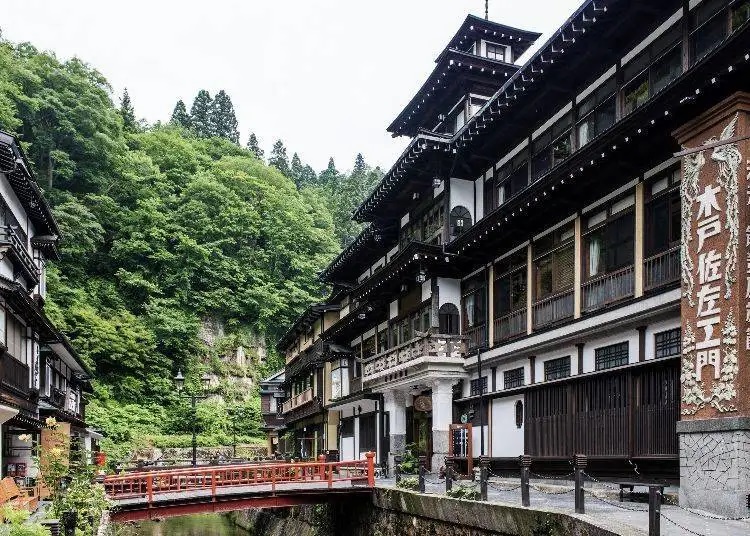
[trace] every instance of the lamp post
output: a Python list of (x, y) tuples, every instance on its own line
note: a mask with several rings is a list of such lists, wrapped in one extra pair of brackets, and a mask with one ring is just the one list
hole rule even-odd
[(207, 398), (207, 392), (211, 379), (208, 374), (204, 374), (201, 378), (201, 386), (203, 393), (201, 396), (194, 393), (183, 393), (182, 390), (184, 386), (185, 379), (180, 369), (177, 374), (174, 378), (175, 385), (177, 389), (178, 393), (181, 398), (190, 399), (192, 410), (192, 421), (191, 425), (192, 429), (192, 466), (197, 466), (197, 455), (196, 412), (196, 408), (197, 400)]

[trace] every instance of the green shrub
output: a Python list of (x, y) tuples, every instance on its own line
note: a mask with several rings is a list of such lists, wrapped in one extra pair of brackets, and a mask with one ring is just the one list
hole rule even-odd
[(419, 464), (419, 458), (415, 455), (416, 445), (417, 444), (411, 443), (407, 445), (399, 465), (399, 471), (403, 474), (415, 474), (418, 472)]
[(480, 493), (476, 485), (459, 485), (461, 484), (455, 486), (445, 494), (450, 497), (458, 499), (471, 500), (479, 500), (480, 496)]
[(419, 481), (418, 477), (407, 477), (402, 479), (397, 483), (397, 487), (408, 490), (414, 491), (419, 490)]

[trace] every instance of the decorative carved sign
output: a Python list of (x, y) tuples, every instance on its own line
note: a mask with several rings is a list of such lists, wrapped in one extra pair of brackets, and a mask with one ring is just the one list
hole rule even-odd
[[(727, 142), (741, 135), (738, 128), (746, 126), (746, 114), (733, 107), (730, 114), (721, 115), (716, 108), (677, 132), (678, 140), (689, 147), (712, 144), (710, 148), (693, 152), (683, 158), (682, 197), (682, 303), (683, 335), (681, 377), (683, 418), (707, 418), (736, 413), (742, 404), (739, 391), (740, 355), (746, 356), (750, 341), (746, 328), (750, 315), (750, 255), (750, 225), (740, 241), (740, 230), (747, 225), (750, 181), (741, 173), (742, 154), (739, 142)], [(742, 269), (744, 273), (738, 279), (738, 258), (743, 258)]]
[(419, 396), (414, 399), (413, 405), (414, 411), (424, 412), (428, 412), (432, 411), (432, 401), (431, 397), (427, 396)]

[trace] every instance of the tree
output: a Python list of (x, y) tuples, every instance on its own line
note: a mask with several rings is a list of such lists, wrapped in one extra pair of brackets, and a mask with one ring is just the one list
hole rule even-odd
[(123, 124), (126, 131), (133, 131), (137, 130), (137, 122), (133, 106), (130, 99), (127, 88), (125, 88), (121, 99), (120, 114), (123, 120)]
[(247, 149), (251, 151), (258, 159), (262, 161), (264, 157), (264, 151), (260, 148), (258, 140), (255, 134), (251, 132), (248, 139), (247, 146), (246, 144)]
[(284, 176), (289, 177), (291, 176), (291, 171), (286, 148), (281, 140), (277, 140), (274, 144), (270, 154), (268, 164), (279, 170)]
[(190, 128), (190, 117), (185, 106), (184, 102), (180, 99), (175, 106), (170, 120), (170, 124), (178, 126), (185, 128)]
[(318, 181), (317, 175), (313, 169), (310, 165), (305, 165), (301, 172), (300, 179), (300, 183), (304, 186), (315, 186)]
[(354, 168), (353, 166), (352, 176), (363, 177), (367, 170), (367, 166), (364, 159), (363, 155), (360, 153), (358, 153), (355, 159)]
[(211, 137), (213, 134), (211, 117), (212, 105), (212, 99), (208, 91), (204, 90), (200, 90), (194, 100), (190, 113), (190, 123), (192, 128), (198, 136), (205, 137)]
[(292, 157), (290, 173), (291, 175), (290, 177), (296, 185), (299, 190), (303, 185), (302, 178), (304, 167), (297, 153), (295, 152)]
[(336, 168), (335, 163), (333, 157), (330, 157), (328, 165), (326, 169), (320, 173), (319, 180), (320, 185), (326, 188), (334, 188), (339, 179), (339, 173)]
[(235, 143), (239, 143), (239, 133), (237, 129), (238, 124), (233, 106), (230, 98), (224, 90), (220, 90), (216, 95), (211, 105), (210, 122), (211, 120), (211, 131), (213, 136), (221, 137), (229, 140)]

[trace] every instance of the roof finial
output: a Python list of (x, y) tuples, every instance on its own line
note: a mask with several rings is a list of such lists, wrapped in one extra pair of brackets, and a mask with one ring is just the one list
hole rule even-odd
[(489, 0), (485, 0), (485, 19), (488, 20), (489, 20), (488, 13), (488, 8)]

